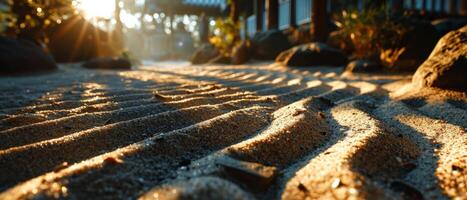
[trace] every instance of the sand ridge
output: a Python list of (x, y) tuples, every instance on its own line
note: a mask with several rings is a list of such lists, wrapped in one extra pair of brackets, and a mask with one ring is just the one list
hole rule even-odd
[(432, 89), (414, 91), (410, 89), (410, 75), (341, 75), (340, 69), (324, 67), (307, 68), (287, 68), (266, 62), (252, 65), (226, 66), (195, 66), (173, 69), (146, 66), (130, 71), (97, 71), (82, 69), (72, 65), (62, 66), (59, 72), (44, 75), (24, 77), (5, 77), (0, 80), (2, 95), (0, 102), (0, 187), (0, 199), (60, 198), (73, 199), (202, 199), (210, 196), (220, 199), (465, 199), (467, 191), (467, 134), (467, 95), (461, 92)]

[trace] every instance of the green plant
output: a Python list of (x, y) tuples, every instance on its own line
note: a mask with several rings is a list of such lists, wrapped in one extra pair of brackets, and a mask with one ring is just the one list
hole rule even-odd
[(355, 10), (345, 10), (339, 15), (335, 16), (337, 24), (340, 29), (339, 34), (339, 38), (345, 38), (350, 41), (354, 50), (353, 55), (355, 58), (376, 59), (380, 59), (388, 61), (394, 60), (404, 51), (404, 47), (400, 46), (403, 34), (408, 30), (404, 24), (404, 16), (394, 14), (384, 5), (367, 9), (362, 12)]
[(210, 42), (223, 54), (226, 56), (230, 55), (230, 51), (231, 52), (233, 47), (238, 43), (240, 38), (239, 31), (239, 24), (235, 22), (230, 18), (226, 18), (228, 19), (217, 19), (215, 25), (214, 31), (214, 35), (210, 38)]
[(72, 0), (51, 1), (29, 0), (9, 0), (8, 2), (9, 10), (3, 13), (1, 18), (2, 22), (6, 22), (7, 26), (7, 32), (21, 38), (33, 40), (37, 42), (46, 44), (48, 40), (45, 30), (59, 24), (68, 17), (71, 17), (71, 15), (78, 14), (74, 8)]

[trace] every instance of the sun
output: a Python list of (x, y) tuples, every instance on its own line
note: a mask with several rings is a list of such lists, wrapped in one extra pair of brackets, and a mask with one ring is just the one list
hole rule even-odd
[(76, 7), (84, 13), (84, 17), (88, 19), (97, 18), (103, 18), (110, 19), (114, 15), (115, 7), (115, 0), (76, 0)]

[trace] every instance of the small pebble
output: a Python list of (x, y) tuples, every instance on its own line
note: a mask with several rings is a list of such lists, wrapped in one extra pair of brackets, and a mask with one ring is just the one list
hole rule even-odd
[(332, 188), (334, 189), (340, 186), (341, 182), (342, 181), (338, 178), (337, 178), (332, 182), (331, 187)]
[(294, 114), (293, 115), (293, 116), (297, 116), (301, 114), (306, 112), (306, 109), (304, 108), (300, 108), (296, 109)]
[(124, 161), (118, 158), (114, 157), (108, 157), (104, 159), (104, 163), (111, 164), (123, 164), (124, 162)]
[(325, 114), (322, 112), (318, 112), (318, 114), (323, 120), (325, 118)]
[(53, 171), (56, 172), (58, 172), (68, 167), (69, 165), (69, 163), (67, 162), (63, 162), (63, 163), (55, 167)]

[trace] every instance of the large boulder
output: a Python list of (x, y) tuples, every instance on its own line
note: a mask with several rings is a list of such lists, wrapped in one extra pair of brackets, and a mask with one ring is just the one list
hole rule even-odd
[(212, 45), (208, 43), (202, 45), (196, 50), (191, 59), (191, 63), (194, 64), (204, 64), (219, 56), (220, 54), (218, 50)]
[(381, 57), (382, 62), (386, 65), (388, 70), (398, 72), (411, 72), (415, 71), (420, 64), (427, 59), (437, 42), (439, 38), (439, 35), (436, 29), (431, 23), (422, 21), (415, 21), (410, 23), (406, 26), (409, 26), (409, 30), (402, 35), (401, 45), (404, 49), (400, 54), (395, 60), (391, 59), (388, 63), (388, 60)]
[(237, 65), (246, 63), (250, 58), (251, 57), (250, 52), (250, 42), (248, 41), (242, 41), (242, 42), (234, 47), (232, 52), (231, 59), (231, 63)]
[(69, 18), (58, 25), (46, 30), (49, 38), (48, 48), (55, 59), (59, 62), (76, 62), (85, 61), (93, 58), (118, 55), (119, 49), (120, 39), (116, 38), (117, 34), (109, 34), (106, 32), (95, 26), (81, 16), (77, 15)]
[(449, 32), (452, 31), (456, 30), (466, 25), (467, 25), (467, 18), (446, 18), (442, 19), (438, 19), (431, 22), (434, 27), (435, 27), (439, 34), (439, 35), (443, 36)]
[(127, 70), (131, 69), (132, 65), (130, 61), (127, 59), (122, 58), (106, 57), (98, 57), (100, 58), (95, 58), (90, 60), (86, 62), (81, 65), (85, 68), (92, 69), (108, 69), (123, 70)]
[(221, 54), (219, 54), (219, 55), (208, 61), (206, 64), (231, 64), (231, 58), (228, 56)]
[(371, 72), (375, 72), (380, 71), (383, 69), (382, 65), (377, 62), (369, 60), (355, 60), (349, 63), (348, 63), (345, 69), (346, 72), (362, 73)]
[(288, 36), (281, 31), (277, 30), (270, 30), (263, 32), (258, 33), (252, 38), (253, 52), (254, 58), (260, 59), (271, 60), (275, 58), (283, 51), (289, 49), (292, 45), (288, 38)]
[(32, 42), (27, 40), (15, 39), (7, 37), (0, 36), (0, 74), (12, 74), (25, 73), (47, 71), (57, 69), (57, 66), (53, 58), (47, 53), (39, 46)]
[(430, 56), (418, 69), (414, 75), (412, 81), (416, 87), (434, 87), (467, 90), (467, 25), (458, 30), (450, 32), (440, 39)]
[(276, 58), (276, 62), (281, 63), (288, 66), (342, 66), (347, 64), (348, 60), (345, 54), (339, 50), (331, 47), (323, 43), (310, 43), (308, 44), (300, 45), (292, 48), (283, 52)]

